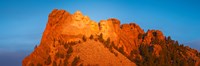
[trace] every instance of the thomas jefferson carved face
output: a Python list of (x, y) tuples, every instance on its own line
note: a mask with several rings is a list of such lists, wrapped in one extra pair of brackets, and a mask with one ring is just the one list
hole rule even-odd
[(84, 21), (87, 25), (90, 21), (90, 18), (88, 16), (84, 16), (83, 19), (83, 23)]

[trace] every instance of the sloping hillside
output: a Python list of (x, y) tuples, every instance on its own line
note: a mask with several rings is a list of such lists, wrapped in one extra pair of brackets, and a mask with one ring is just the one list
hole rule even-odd
[(112, 18), (106, 20), (102, 20), (98, 23), (92, 20), (87, 16), (83, 15), (80, 11), (75, 12), (74, 14), (70, 14), (70, 13), (64, 10), (59, 10), (55, 9), (49, 14), (48, 22), (45, 29), (39, 46), (37, 46), (33, 52), (23, 60), (23, 66), (71, 66), (69, 65), (76, 66), (78, 65), (83, 66), (112, 66), (137, 66), (135, 65), (142, 66), (185, 66), (194, 65), (198, 66), (200, 58), (200, 53), (196, 50), (178, 43), (178, 41), (172, 40), (170, 36), (166, 37), (160, 30), (149, 30), (146, 32), (140, 28), (140, 26), (134, 23), (126, 24), (120, 24), (120, 21), (118, 19)]

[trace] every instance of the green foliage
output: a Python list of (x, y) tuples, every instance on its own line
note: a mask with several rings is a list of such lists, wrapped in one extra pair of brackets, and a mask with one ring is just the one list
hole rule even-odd
[(139, 54), (139, 51), (135, 49), (133, 49), (130, 54), (130, 55)]
[(56, 55), (56, 57), (60, 58), (64, 58), (64, 54), (57, 52)]
[(82, 64), (79, 65), (82, 66), (83, 66), (83, 62)]
[(52, 61), (51, 62), (51, 57), (49, 55), (47, 59), (45, 62), (46, 65), (50, 65)]
[(94, 38), (92, 34), (89, 38), (92, 39)]
[(68, 44), (73, 45), (74, 45), (78, 43), (78, 42), (73, 41)]
[(152, 38), (151, 41), (152, 39), (151, 44), (159, 44), (160, 42), (160, 40), (156, 38)]
[(111, 48), (110, 45), (110, 38), (108, 38), (104, 43), (105, 47), (110, 48)]
[(64, 60), (64, 64), (63, 62), (64, 66), (67, 66), (69, 62), (68, 61), (68, 60), (70, 57), (73, 51), (73, 48), (70, 46), (67, 52), (66, 56)]
[(34, 49), (38, 48), (37, 47), (37, 45), (35, 45)]
[(69, 44), (65, 43), (64, 46), (65, 49), (69, 48)]
[(72, 51), (73, 53), (73, 48), (70, 46), (67, 52), (67, 55), (71, 55)]
[(98, 38), (100, 42), (104, 43), (105, 40), (103, 38), (103, 34), (101, 33)]
[[(151, 45), (145, 44), (140, 44), (139, 51), (140, 55), (142, 56), (142, 60), (139, 60), (139, 61), (135, 59), (134, 60), (135, 63), (139, 66), (186, 66), (191, 65), (189, 66), (194, 66), (195, 62), (193, 59), (187, 59), (183, 56), (187, 56), (186, 52), (186, 48), (185, 46), (181, 44), (181, 46), (178, 42), (178, 41), (171, 40), (171, 39), (172, 38), (168, 37), (167, 36), (166, 41), (160, 41), (156, 39), (153, 40), (157, 41), (159, 42), (155, 42), (153, 43), (157, 43), (162, 47), (162, 51), (158, 54), (160, 54), (159, 57), (154, 56), (152, 53), (153, 49)], [(130, 55), (134, 54), (132, 51)]]
[(78, 42), (79, 43), (81, 43), (80, 39)]
[[(79, 41), (73, 41), (66, 43), (63, 42), (62, 46), (63, 45), (65, 49), (67, 49), (71, 46), (78, 44), (76, 43), (81, 43), (80, 39)], [(86, 41), (86, 38), (85, 39)]]
[(35, 64), (31, 63), (27, 66), (35, 66), (33, 65)]
[[(134, 49), (130, 52), (130, 56), (127, 58), (133, 62), (135, 62), (139, 63), (140, 59), (138, 55), (139, 55), (139, 51), (135, 49)], [(135, 55), (135, 58), (132, 57)]]
[(75, 57), (72, 63), (72, 66), (77, 66), (78, 62), (80, 61), (80, 57)]
[(85, 43), (87, 41), (87, 37), (86, 39), (85, 34), (82, 38), (82, 39)]
[(63, 65), (64, 63), (64, 66), (67, 66), (68, 62), (68, 58), (65, 58), (64, 61)]
[(64, 54), (62, 53), (60, 53), (60, 58), (64, 58)]
[(116, 47), (113, 41), (112, 41), (109, 48), (110, 52), (114, 54), (115, 56), (119, 56), (118, 55), (117, 53), (113, 51), (113, 47), (114, 49)]
[(37, 63), (37, 66), (42, 66), (42, 64), (41, 63)]
[(170, 35), (169, 37), (168, 35), (167, 40), (170, 41), (171, 39)]
[(143, 34), (140, 33), (138, 36), (138, 39), (143, 39)]
[(153, 32), (153, 36), (156, 37), (157, 37), (157, 32)]
[(56, 56), (58, 59), (60, 55), (59, 56), (59, 52), (58, 53), (57, 51)]
[(177, 41), (176, 40), (174, 44), (178, 45), (180, 43)]
[[(98, 36), (98, 39), (100, 42), (103, 43), (103, 44), (105, 47), (108, 48), (111, 53), (113, 53), (115, 56), (118, 56), (118, 54), (114, 52), (112, 48), (114, 47), (116, 49), (117, 47), (115, 45), (113, 41), (112, 42), (110, 41), (110, 38), (107, 39), (106, 41), (103, 39), (103, 34), (102, 33)], [(111, 42), (111, 43), (110, 42)]]
[(142, 35), (142, 39), (146, 38), (144, 37), (147, 36), (147, 33), (146, 33)]
[[(124, 55), (130, 60), (133, 62), (134, 62), (139, 66), (187, 66), (189, 65), (194, 66), (195, 62), (196, 61), (192, 59), (188, 59), (184, 57), (187, 56), (186, 51), (187, 50), (185, 46), (181, 44), (177, 43), (179, 42), (177, 41), (172, 40), (170, 36), (166, 38), (164, 39), (166, 40), (161, 40), (157, 38), (157, 34), (156, 32), (152, 34), (156, 37), (151, 39), (152, 41), (150, 45), (148, 44), (140, 44), (138, 50), (133, 50), (130, 52), (130, 56), (126, 56), (128, 55), (124, 52), (124, 48), (123, 46), (119, 48), (115, 46), (114, 42), (111, 42), (110, 44), (110, 38), (109, 38), (105, 41), (103, 38), (103, 34), (101, 34), (98, 36), (98, 40), (102, 43), (103, 43), (105, 47), (109, 48), (110, 52), (115, 53), (112, 49), (113, 48), (117, 50)], [(153, 44), (156, 44), (161, 46), (162, 50), (159, 54), (159, 56), (155, 56), (153, 53)], [(138, 37), (140, 39), (144, 39), (144, 36), (147, 34), (139, 34)], [(197, 56), (200, 56), (200, 53), (196, 53)]]
[(141, 44), (139, 48), (140, 53), (142, 56), (149, 55), (149, 47), (147, 45), (143, 44)]
[(200, 53), (198, 52), (197, 51), (196, 56), (200, 57)]
[(64, 60), (64, 66), (67, 66), (68, 62), (68, 60), (70, 57), (73, 51), (73, 48), (70, 46), (67, 52), (66, 56)]
[(113, 41), (111, 43), (111, 47), (115, 48), (113, 49), (118, 49), (117, 46), (116, 47)]
[(123, 46), (119, 48), (118, 51), (124, 55), (125, 55), (124, 48)]
[(139, 48), (140, 54), (141, 56), (142, 54), (143, 60), (139, 62), (137, 61), (139, 60), (134, 60), (138, 62), (137, 64), (140, 65), (145, 66), (149, 65), (147, 66), (151, 65), (149, 66), (155, 66), (154, 62), (155, 60), (155, 58), (152, 54), (152, 50), (149, 48), (151, 47), (145, 44), (141, 44)]
[(62, 62), (60, 59), (60, 64), (59, 62), (58, 66), (61, 66)]
[(54, 60), (53, 65), (53, 66), (57, 66), (57, 64)]
[(111, 46), (110, 42), (110, 38), (109, 38), (105, 41), (103, 38), (103, 34), (101, 33), (98, 38), (98, 40), (102, 43), (103, 43), (104, 46), (108, 48), (108, 49), (112, 51), (113, 50), (111, 50), (114, 45), (114, 43), (113, 41)]

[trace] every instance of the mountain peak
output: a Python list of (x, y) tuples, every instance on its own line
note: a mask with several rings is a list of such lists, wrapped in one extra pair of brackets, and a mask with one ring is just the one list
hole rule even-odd
[[(86, 65), (115, 66), (131, 66), (142, 65), (142, 63), (149, 63), (152, 61), (156, 61), (165, 65), (171, 66), (174, 62), (170, 62), (172, 61), (181, 62), (173, 57), (176, 57), (183, 61), (190, 59), (188, 62), (194, 65), (199, 59), (200, 53), (190, 48), (188, 48), (182, 45), (179, 45), (177, 41), (175, 41), (170, 38), (166, 39), (166, 38), (160, 30), (149, 30), (146, 32), (142, 29), (135, 23), (124, 24), (120, 24), (120, 20), (114, 18), (110, 18), (106, 20), (102, 20), (98, 23), (90, 19), (89, 17), (82, 14), (81, 11), (76, 11), (73, 15), (66, 11), (62, 10), (54, 9), (49, 15), (47, 24), (45, 29), (39, 47), (35, 48), (33, 52), (23, 60), (23, 66), (36, 65), (52, 66), (57, 65), (61, 66), (76, 65), (74, 66), (81, 65)], [(172, 58), (174, 59), (164, 59), (167, 63), (165, 64), (161, 61), (157, 61), (162, 59), (165, 57)], [(146, 61), (145, 59), (150, 60), (150, 61)], [(151, 59), (148, 57), (154, 57)]]

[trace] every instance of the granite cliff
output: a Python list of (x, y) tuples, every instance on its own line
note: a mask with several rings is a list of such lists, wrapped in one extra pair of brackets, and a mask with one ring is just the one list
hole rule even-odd
[[(80, 11), (75, 12), (73, 15), (68, 12), (63, 10), (54, 9), (49, 15), (47, 24), (42, 37), (40, 44), (35, 48), (33, 52), (24, 59), (22, 65), (25, 66), (67, 66), (71, 65), (74, 66), (81, 65), (86, 66), (84, 65), (101, 66), (134, 66), (139, 65), (143, 66), (146, 64), (143, 62), (148, 62), (150, 56), (154, 58), (159, 58), (152, 61), (157, 62), (162, 62), (157, 60), (166, 59), (162, 56), (169, 55), (170, 59), (164, 60), (169, 64), (174, 64), (175, 62), (180, 63), (185, 60), (189, 63), (192, 63), (198, 65), (200, 56), (200, 54), (197, 50), (189, 48), (189, 47), (178, 44), (178, 42), (173, 40), (169, 37), (165, 37), (161, 31), (157, 30), (149, 30), (146, 32), (138, 25), (134, 23), (124, 24), (120, 24), (119, 20), (115, 18), (110, 18), (106, 20), (101, 20), (100, 22), (96, 22), (92, 20), (87, 16), (83, 15)], [(175, 60), (178, 59), (172, 54), (177, 53), (179, 54), (175, 56), (180, 56), (181, 60)], [(171, 53), (167, 51), (172, 51)], [(188, 62), (187, 60), (192, 60)]]

